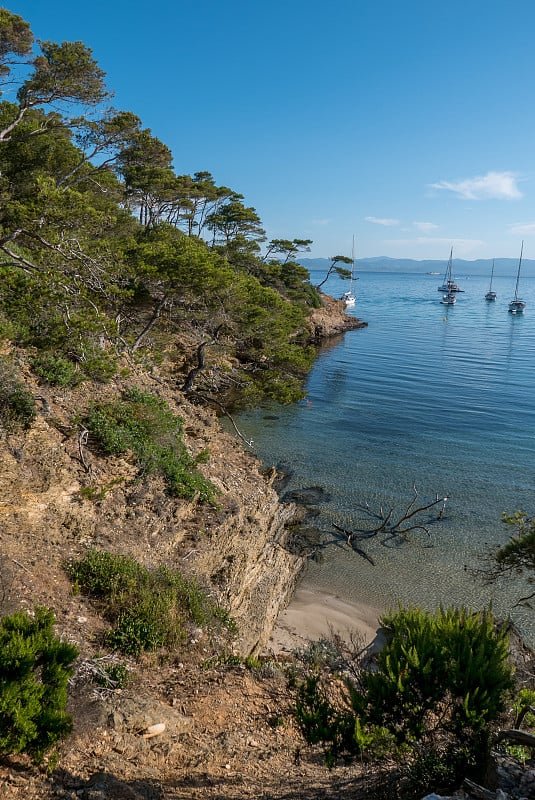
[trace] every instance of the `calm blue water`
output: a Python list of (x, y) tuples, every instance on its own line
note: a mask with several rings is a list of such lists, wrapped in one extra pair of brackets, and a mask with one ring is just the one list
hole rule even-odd
[[(331, 592), (346, 600), (363, 601), (384, 608), (413, 602), (432, 609), (439, 604), (464, 603), (477, 608), (492, 605), (496, 613), (506, 613), (518, 597), (530, 591), (516, 580), (486, 588), (464, 568), (480, 565), (489, 547), (506, 541), (509, 533), (500, 521), (502, 512), (522, 508), (529, 514), (535, 514), (535, 278), (521, 279), (520, 294), (528, 304), (524, 316), (509, 315), (507, 306), (514, 293), (514, 277), (495, 277), (492, 285), (499, 298), (490, 304), (484, 300), (489, 278), (454, 276), (464, 290), (454, 307), (442, 306), (437, 288), (443, 275), (360, 273), (357, 304), (350, 312), (368, 323), (368, 327), (348, 333), (323, 349), (307, 382), (307, 399), (292, 407), (277, 407), (240, 415), (239, 428), (254, 441), (254, 451), (267, 464), (276, 464), (293, 471), (289, 489), (319, 484), (333, 494), (331, 502), (323, 506), (318, 522), (327, 539), (333, 534), (333, 522), (347, 528), (363, 527), (367, 515), (358, 507), (367, 502), (371, 509), (403, 509), (409, 502), (415, 484), (422, 500), (431, 501), (436, 494), (449, 496), (446, 517), (427, 534), (414, 531), (409, 542), (382, 542), (378, 537), (362, 545), (376, 562), (374, 567), (345, 546), (328, 546), (322, 563), (310, 563), (303, 585)], [(528, 639), (535, 644), (535, 615), (531, 609), (517, 608), (510, 614)], [(323, 288), (339, 297), (346, 285), (334, 278)]]

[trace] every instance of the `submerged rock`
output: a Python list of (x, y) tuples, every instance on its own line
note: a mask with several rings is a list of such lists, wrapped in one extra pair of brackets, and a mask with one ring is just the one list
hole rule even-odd
[(292, 490), (288, 492), (281, 498), (284, 503), (291, 502), (304, 505), (314, 505), (322, 503), (329, 503), (332, 499), (332, 495), (321, 486), (313, 486)]

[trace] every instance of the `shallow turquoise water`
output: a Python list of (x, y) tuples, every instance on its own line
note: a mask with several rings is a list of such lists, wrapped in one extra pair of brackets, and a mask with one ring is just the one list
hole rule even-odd
[[(241, 415), (238, 423), (245, 435), (254, 439), (254, 452), (267, 464), (276, 464), (292, 471), (289, 489), (319, 484), (333, 494), (331, 502), (322, 506), (318, 523), (327, 538), (333, 536), (333, 522), (347, 528), (361, 527), (367, 518), (360, 506), (367, 502), (372, 510), (406, 507), (415, 484), (423, 501), (448, 494), (447, 516), (427, 534), (415, 531), (409, 543), (370, 541), (362, 545), (375, 561), (375, 567), (344, 546), (328, 546), (322, 564), (311, 563), (304, 584), (336, 593), (341, 599), (365, 601), (386, 608), (400, 603), (416, 603), (432, 608), (439, 604), (464, 603), (479, 608), (491, 603), (497, 613), (506, 613), (520, 595), (530, 593), (518, 580), (485, 588), (466, 568), (480, 565), (488, 548), (507, 541), (508, 531), (500, 522), (502, 512), (521, 508), (535, 515), (535, 278), (521, 280), (521, 295), (528, 304), (523, 316), (510, 315), (506, 308), (514, 292), (514, 277), (494, 277), (493, 286), (499, 298), (491, 304), (484, 301), (488, 278), (455, 276), (464, 290), (454, 307), (442, 306), (437, 288), (442, 276), (407, 274), (362, 273), (357, 285), (358, 301), (351, 313), (368, 322), (368, 327), (351, 332), (324, 347), (307, 382), (307, 399), (295, 406), (270, 408)], [(530, 641), (535, 642), (535, 613), (520, 606), (510, 614)], [(325, 288), (336, 297), (343, 291), (343, 284), (333, 279)]]

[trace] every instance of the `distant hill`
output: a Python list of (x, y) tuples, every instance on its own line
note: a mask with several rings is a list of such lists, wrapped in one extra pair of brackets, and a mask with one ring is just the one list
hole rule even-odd
[[(399, 259), (381, 256), (380, 257), (360, 258), (356, 260), (357, 271), (392, 272), (407, 272), (422, 273), (437, 272), (441, 274), (445, 272), (447, 260), (429, 260)], [(490, 275), (492, 264), (492, 259), (481, 259), (473, 260), (453, 259), (453, 272), (455, 276), (470, 275)], [(494, 275), (515, 275), (518, 267), (518, 259), (510, 258), (496, 258)], [(327, 271), (331, 261), (326, 258), (301, 258), (298, 262), (310, 271)], [(522, 260), (522, 277), (535, 277), (535, 260)]]

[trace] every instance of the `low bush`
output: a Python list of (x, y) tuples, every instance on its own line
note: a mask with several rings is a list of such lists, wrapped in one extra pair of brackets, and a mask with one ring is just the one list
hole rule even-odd
[(62, 641), (53, 634), (54, 616), (50, 610), (37, 607), (33, 616), (23, 611), (0, 619), (0, 753), (7, 754), (26, 753), (38, 764), (72, 729), (71, 718), (66, 712), (68, 678), (73, 674), (73, 663), (78, 653), (76, 647)]
[(188, 499), (198, 496), (201, 501), (214, 502), (215, 488), (196, 468), (196, 461), (188, 454), (182, 438), (182, 420), (171, 411), (164, 401), (151, 394), (133, 389), (124, 393), (121, 399), (107, 403), (95, 404), (83, 422), (101, 450), (106, 453), (117, 455), (132, 451), (143, 474), (162, 474), (171, 495)]
[(77, 385), (82, 382), (83, 376), (75, 364), (71, 361), (59, 355), (47, 352), (41, 352), (33, 358), (31, 363), (33, 371), (43, 381), (53, 386), (66, 387), (72, 387)]
[(36, 407), (34, 398), (18, 377), (15, 368), (4, 358), (0, 358), (0, 429), (9, 432), (30, 427), (36, 416)]
[(173, 649), (185, 640), (189, 626), (197, 626), (232, 633), (235, 629), (232, 619), (197, 583), (166, 567), (149, 570), (130, 557), (115, 555), (105, 551), (89, 550), (84, 558), (66, 565), (67, 572), (78, 590), (100, 602), (104, 615), (112, 625), (112, 629), (106, 636), (106, 645), (127, 655), (137, 656), (144, 651), (152, 651), (162, 647)]

